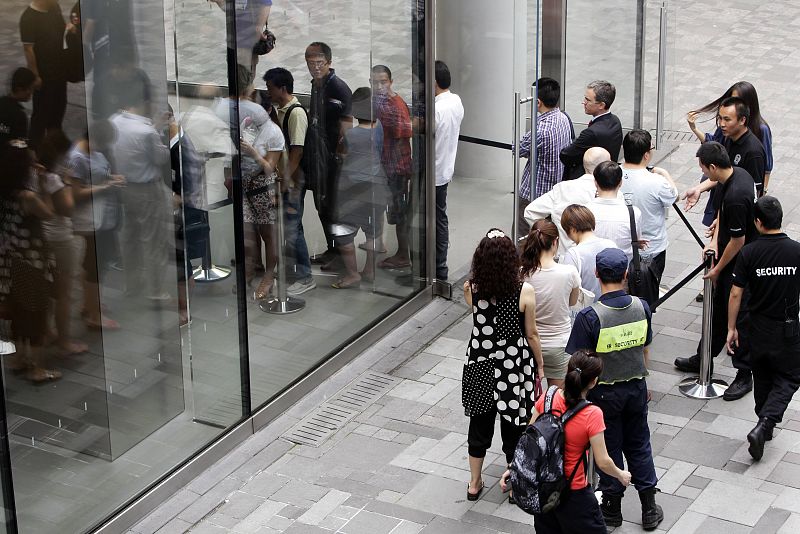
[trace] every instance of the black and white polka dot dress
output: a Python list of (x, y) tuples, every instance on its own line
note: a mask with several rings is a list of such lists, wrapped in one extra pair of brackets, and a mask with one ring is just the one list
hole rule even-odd
[(462, 383), (462, 401), (467, 417), (483, 414), (495, 408), (502, 417), (518, 426), (526, 426), (532, 414), (536, 364), (524, 333), (524, 316), (519, 310), (519, 294), (512, 298), (506, 298), (499, 301), (481, 299), (478, 294), (473, 294), (473, 330), (466, 354)]

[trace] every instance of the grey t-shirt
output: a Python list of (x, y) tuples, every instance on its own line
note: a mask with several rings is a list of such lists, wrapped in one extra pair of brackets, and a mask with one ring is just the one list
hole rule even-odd
[(594, 301), (597, 301), (601, 294), (600, 283), (595, 274), (596, 268), (596, 255), (601, 251), (607, 248), (619, 248), (612, 240), (596, 237), (584, 241), (571, 248), (561, 257), (560, 262), (562, 264), (574, 266), (579, 272), (581, 280), (581, 287), (594, 293)]

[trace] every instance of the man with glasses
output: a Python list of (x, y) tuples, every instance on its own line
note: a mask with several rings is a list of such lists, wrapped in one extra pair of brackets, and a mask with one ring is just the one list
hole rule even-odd
[(322, 265), (323, 270), (333, 270), (337, 268), (338, 255), (333, 244), (333, 216), (336, 203), (335, 195), (341, 164), (344, 134), (353, 124), (351, 113), (352, 92), (346, 83), (338, 77), (332, 67), (332, 50), (327, 44), (320, 42), (312, 42), (305, 51), (305, 59), (312, 81), (308, 129), (306, 135), (303, 156), (303, 167), (306, 177), (306, 187), (313, 192), (315, 204), (326, 240), (327, 251), (312, 258), (312, 263)]
[(586, 88), (583, 102), (584, 112), (592, 117), (588, 125), (572, 143), (561, 150), (560, 159), (565, 166), (563, 180), (571, 180), (580, 177), (583, 173), (583, 156), (587, 149), (594, 147), (603, 147), (609, 152), (612, 161), (618, 161), (623, 135), (620, 121), (616, 115), (612, 114), (609, 110), (615, 99), (616, 91), (615, 86), (606, 81), (597, 80), (590, 83)]
[(665, 265), (666, 253), (669, 244), (667, 235), (666, 218), (667, 210), (676, 201), (678, 193), (676, 185), (667, 171), (650, 165), (653, 151), (651, 134), (647, 130), (635, 129), (626, 135), (623, 141), (624, 162), (622, 166), (623, 178), (621, 190), (625, 198), (642, 212), (642, 227), (638, 229), (641, 238), (648, 241), (648, 247), (641, 251), (641, 257), (651, 259), (650, 268), (660, 283)]

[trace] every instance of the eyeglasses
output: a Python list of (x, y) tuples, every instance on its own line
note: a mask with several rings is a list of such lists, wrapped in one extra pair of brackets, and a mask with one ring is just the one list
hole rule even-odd
[(318, 68), (325, 66), (328, 62), (325, 60), (321, 60), (315, 61), (311, 60), (307, 60), (306, 62), (307, 66), (311, 67)]

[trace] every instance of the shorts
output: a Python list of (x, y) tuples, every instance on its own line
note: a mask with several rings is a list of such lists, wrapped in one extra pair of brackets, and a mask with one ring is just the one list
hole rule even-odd
[(565, 352), (565, 347), (560, 347), (546, 348), (542, 347), (542, 353), (544, 364), (544, 376), (549, 379), (564, 380), (566, 375), (570, 355)]
[(107, 263), (105, 259), (113, 253), (114, 249), (114, 230), (99, 230), (91, 233), (81, 234), (85, 241), (84, 254), (82, 264), (84, 272), (84, 280), (89, 283), (98, 284), (106, 269)]
[(75, 262), (76, 252), (75, 241), (72, 239), (61, 241), (48, 241), (48, 245), (54, 256), (56, 273), (59, 278), (68, 279), (73, 276), (76, 268)]
[(387, 207), (387, 223), (396, 225), (405, 223), (408, 218), (408, 214), (410, 203), (410, 191), (411, 175), (391, 175), (388, 179), (388, 184), (391, 196), (390, 201)]

